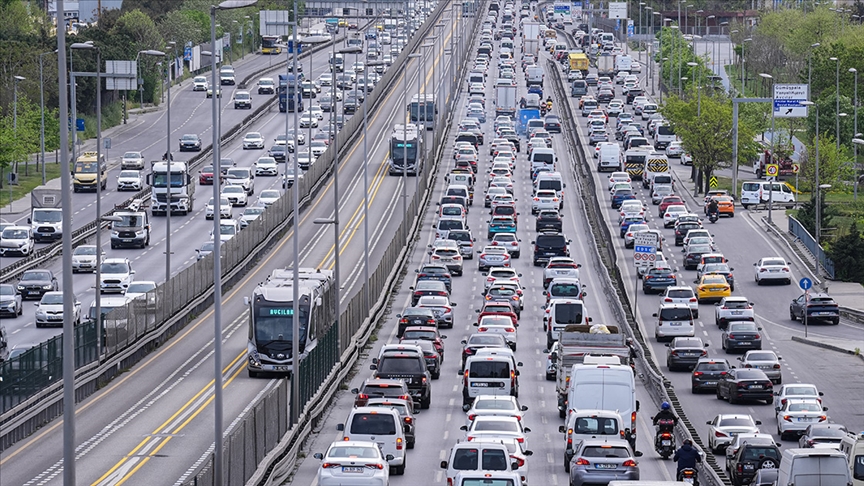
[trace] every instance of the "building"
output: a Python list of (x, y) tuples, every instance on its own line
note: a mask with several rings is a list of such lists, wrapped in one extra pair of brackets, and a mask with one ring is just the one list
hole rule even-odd
[[(124, 0), (66, 0), (64, 3), (64, 17), (67, 23), (73, 22), (86, 23), (96, 22), (97, 18), (97, 11), (102, 10), (120, 9)], [(57, 4), (56, 0), (45, 0), (47, 10), (49, 14), (53, 19), (57, 19)]]

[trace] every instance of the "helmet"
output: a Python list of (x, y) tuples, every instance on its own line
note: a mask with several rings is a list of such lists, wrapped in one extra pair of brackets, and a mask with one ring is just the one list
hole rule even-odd
[(661, 404), (661, 410), (669, 410), (671, 407), (669, 403), (665, 401)]

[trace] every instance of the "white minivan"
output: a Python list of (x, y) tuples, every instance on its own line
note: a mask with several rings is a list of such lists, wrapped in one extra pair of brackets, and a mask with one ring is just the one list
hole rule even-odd
[(392, 474), (403, 475), (405, 468), (406, 442), (401, 418), (398, 411), (394, 408), (372, 407), (355, 407), (351, 411), (345, 424), (337, 424), (337, 430), (343, 431), (343, 440), (366, 441), (379, 444), (384, 455), (392, 455), (393, 459), (388, 461)]
[(514, 363), (513, 353), (501, 353), (493, 355), (485, 354), (481, 356), (471, 356), (467, 358), (464, 369), (463, 388), (463, 406), (471, 404), (476, 397), (482, 395), (510, 395), (518, 398), (518, 373), (517, 366), (521, 366), (522, 362)]
[(839, 450), (831, 448), (795, 448), (783, 450), (776, 485), (817, 486), (847, 486), (853, 484), (846, 456)]
[(840, 450), (846, 455), (854, 486), (864, 486), (864, 433), (850, 434), (842, 439), (840, 445)]
[(773, 204), (777, 206), (793, 207), (796, 203), (796, 196), (790, 187), (784, 183), (773, 181), (773, 188), (771, 182), (765, 181), (747, 181), (742, 184), (741, 195), (741, 204), (746, 210), (750, 205), (763, 204), (767, 204), (769, 199), (773, 200)]
[(600, 172), (608, 170), (615, 171), (621, 171), (621, 148), (619, 144), (615, 143), (602, 143), (601, 141), (599, 150), (597, 170)]
[(625, 431), (625, 437), (629, 428), (630, 434), (627, 438), (633, 446), (636, 442), (636, 422), (639, 403), (636, 399), (636, 386), (633, 370), (626, 365), (592, 364), (577, 364), (572, 366), (570, 382), (566, 397), (566, 402), (559, 404), (559, 414), (563, 419), (583, 410), (612, 410), (617, 411), (623, 421), (622, 427)]

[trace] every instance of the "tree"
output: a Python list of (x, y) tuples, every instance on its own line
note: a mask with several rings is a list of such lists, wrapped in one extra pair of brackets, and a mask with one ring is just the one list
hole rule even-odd
[[(815, 227), (816, 225), (816, 199), (814, 193), (809, 201), (803, 204), (796, 214), (796, 218), (811, 235), (816, 235)], [(821, 228), (829, 228), (833, 222), (834, 216), (838, 215), (838, 211), (832, 206), (825, 203), (825, 191), (820, 191)]]
[[(835, 187), (840, 187), (853, 178), (854, 170), (849, 163), (852, 158), (851, 151), (842, 144), (838, 153), (834, 136), (822, 134), (819, 138), (819, 162), (820, 184), (830, 184)], [(816, 165), (815, 156), (815, 146), (816, 140), (814, 136), (812, 143), (807, 144), (805, 153), (800, 156), (801, 170), (799, 174), (799, 184), (804, 190), (813, 191), (815, 186)]]
[(850, 226), (848, 233), (838, 238), (827, 251), (827, 256), (833, 261), (835, 270), (835, 278), (844, 281), (848, 281), (864, 283), (864, 260), (861, 259), (861, 255), (864, 254), (864, 241), (857, 227), (857, 223), (853, 221)]

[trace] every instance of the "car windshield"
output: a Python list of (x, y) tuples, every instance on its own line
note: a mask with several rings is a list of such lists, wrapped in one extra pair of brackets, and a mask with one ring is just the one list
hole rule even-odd
[(96, 246), (85, 245), (87, 246), (79, 246), (74, 250), (73, 255), (85, 255), (96, 256)]
[(794, 403), (795, 402), (789, 404), (788, 411), (818, 412), (822, 412), (822, 407), (818, 403), (812, 402), (802, 402)]
[(181, 138), (185, 141), (197, 141), (197, 136), (193, 135), (185, 135)]
[(273, 198), (275, 199), (280, 197), (280, 195), (278, 191), (270, 190), (261, 191), (261, 192), (259, 197), (264, 198)]
[(820, 437), (821, 438), (842, 438), (847, 436), (847, 432), (845, 430), (837, 428), (820, 428), (813, 431), (811, 435)]
[(468, 341), (468, 345), (479, 344), (489, 344), (504, 345), (503, 337), (499, 335), (490, 335), (486, 334), (484, 335), (474, 335), (470, 337)]
[(668, 321), (691, 320), (691, 311), (689, 307), (685, 308), (673, 307), (675, 308), (665, 308), (661, 310), (660, 315), (660, 319), (664, 321)]
[(785, 395), (810, 396), (819, 396), (815, 388), (808, 386), (789, 386), (785, 388)]
[(721, 418), (717, 425), (720, 427), (753, 427), (754, 425), (753, 421), (748, 417), (730, 417), (726, 418)]
[(28, 231), (23, 229), (16, 229), (8, 228), (3, 230), (1, 238), (6, 239), (24, 239), (29, 236)]
[[(507, 420), (476, 420), (472, 428), (472, 431), (489, 431), (512, 432), (520, 432), (518, 422)], [(500, 377), (504, 379), (504, 376)]]
[(785, 266), (786, 264), (785, 260), (779, 259), (764, 259), (762, 263), (763, 266)]
[(245, 193), (245, 190), (241, 187), (243, 186), (235, 185), (229, 185), (222, 189), (223, 194), (224, 193), (241, 193), (241, 192)]
[(354, 446), (345, 446), (339, 445), (331, 448), (327, 455), (330, 458), (349, 458), (378, 459), (381, 457), (378, 450), (374, 447)]
[(411, 356), (401, 357), (389, 357), (389, 356), (380, 360), (378, 364), (378, 373), (416, 373), (420, 366), (416, 358)]
[(124, 274), (129, 272), (129, 270), (127, 263), (114, 262), (106, 262), (101, 265), (101, 273)]
[(757, 327), (754, 323), (745, 322), (743, 323), (733, 323), (729, 325), (729, 333), (736, 332), (757, 332)]
[(265, 208), (252, 207), (251, 208), (247, 208), (245, 209), (243, 214), (244, 216), (253, 215), (259, 215), (263, 213), (264, 209)]
[(35, 271), (31, 272), (25, 272), (21, 278), (21, 281), (45, 281), (50, 280), (50, 273), (42, 271)]

